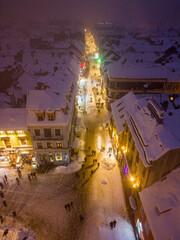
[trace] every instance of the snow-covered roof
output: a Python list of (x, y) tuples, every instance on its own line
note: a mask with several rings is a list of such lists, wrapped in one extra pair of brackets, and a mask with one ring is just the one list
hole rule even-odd
[[(26, 105), (27, 111), (27, 121), (28, 125), (68, 125), (71, 113), (71, 108), (72, 110), (74, 99), (73, 101), (75, 89), (70, 96), (69, 94), (68, 98), (67, 99), (66, 95), (57, 94), (57, 92), (53, 92), (45, 90), (30, 90), (32, 91), (28, 91), (27, 98), (27, 107)], [(36, 114), (36, 113), (41, 112), (46, 112), (50, 111), (55, 112), (55, 119), (54, 121), (50, 121), (46, 118), (42, 121), (38, 121)]]
[[(174, 28), (169, 31), (169, 27), (163, 27), (153, 28), (149, 26), (145, 26), (141, 28), (134, 29), (130, 27), (125, 29), (120, 26), (114, 26), (110, 29), (107, 27), (95, 29), (96, 41), (98, 44), (102, 59), (102, 63), (107, 63), (102, 65), (103, 71), (107, 69), (107, 64), (110, 68), (108, 72), (109, 76), (113, 78), (162, 78), (167, 78), (168, 81), (174, 81), (178, 82), (180, 79), (180, 71), (179, 67), (180, 61), (179, 57), (180, 49), (180, 43), (178, 34), (179, 30)], [(119, 62), (118, 59), (111, 52), (116, 53), (120, 58)]]
[(121, 64), (122, 60), (120, 60), (110, 64), (108, 67), (108, 74), (109, 78), (140, 78), (138, 79), (145, 78), (149, 79), (153, 78), (155, 79), (162, 78), (166, 78), (166, 72), (165, 74), (166, 69), (162, 67), (148, 67), (144, 65), (133, 65), (135, 66), (129, 65), (129, 66)]
[(180, 168), (173, 171), (160, 181), (145, 189), (141, 192), (139, 194), (142, 204), (144, 210), (151, 230), (153, 235), (154, 240), (167, 239), (179, 240), (180, 234), (180, 226), (179, 228), (180, 219)]
[[(145, 166), (149, 165), (151, 161), (154, 161), (171, 149), (180, 148), (180, 129), (179, 125), (180, 119), (180, 109), (175, 109), (173, 103), (169, 101), (169, 97), (167, 94), (157, 95), (136, 95), (132, 92), (130, 92), (123, 97), (115, 102), (111, 104), (112, 113), (118, 133), (121, 133), (124, 129), (124, 124), (126, 121), (130, 129), (136, 145)], [(168, 101), (167, 111), (163, 111), (160, 106), (160, 102), (165, 104), (165, 101)], [(180, 95), (176, 95), (178, 96), (175, 101), (176, 105), (180, 105)]]
[(6, 108), (4, 109), (0, 109), (0, 131), (17, 130), (27, 130), (27, 124), (26, 109), (24, 108)]

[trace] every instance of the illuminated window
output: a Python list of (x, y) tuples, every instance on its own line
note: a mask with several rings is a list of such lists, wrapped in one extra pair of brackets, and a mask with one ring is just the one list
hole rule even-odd
[(21, 131), (16, 131), (17, 134), (24, 134), (24, 131), (20, 130)]
[(63, 160), (62, 155), (62, 153), (56, 153), (55, 156), (55, 160), (58, 161), (62, 161)]
[(16, 132), (12, 131), (7, 131), (8, 134), (14, 134)]
[(44, 129), (44, 133), (45, 137), (51, 137), (51, 129)]
[(34, 129), (35, 136), (40, 136), (40, 129)]
[(25, 138), (21, 138), (19, 139), (21, 144), (22, 145), (27, 145), (27, 139)]
[(3, 138), (4, 143), (6, 147), (7, 148), (11, 148), (10, 138)]
[(48, 113), (48, 119), (49, 121), (53, 121), (54, 120), (54, 116), (53, 113)]
[(57, 148), (62, 148), (62, 143), (61, 142), (57, 142)]
[(60, 136), (61, 134), (60, 129), (55, 129), (55, 134), (56, 136)]
[(4, 131), (0, 131), (0, 134), (3, 135), (6, 133)]
[(43, 147), (41, 142), (38, 142), (37, 144), (37, 148), (40, 149), (44, 148)]
[(37, 119), (39, 121), (43, 121), (44, 119), (44, 113), (40, 112), (42, 113), (36, 113)]
[(49, 153), (49, 160), (50, 162), (54, 162), (53, 154), (51, 153)]
[(52, 148), (52, 142), (47, 142), (47, 148)]

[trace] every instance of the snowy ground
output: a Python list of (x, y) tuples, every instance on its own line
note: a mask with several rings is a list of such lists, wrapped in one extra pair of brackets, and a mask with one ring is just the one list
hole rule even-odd
[[(4, 174), (8, 176), (8, 182), (4, 184), (3, 190), (5, 197), (1, 200), (0, 207), (0, 213), (3, 217), (4, 221), (0, 226), (0, 237), (2, 236), (5, 229), (9, 229), (8, 235), (1, 239), (23, 240), (24, 236), (28, 239), (47, 240), (108, 240), (135, 240), (134, 233), (127, 214), (119, 167), (112, 153), (110, 158), (108, 148), (112, 147), (108, 132), (104, 127), (104, 123), (108, 116), (108, 112), (104, 109), (99, 114), (95, 106), (95, 97), (93, 97), (93, 101), (89, 103), (89, 97), (85, 96), (81, 106), (87, 110), (87, 114), (78, 113), (78, 117), (82, 118), (82, 126), (88, 127), (88, 131), (83, 127), (79, 141), (79, 155), (73, 156), (71, 164), (67, 166), (59, 166), (43, 174), (38, 174), (37, 179), (33, 179), (29, 182), (27, 174), (33, 170), (27, 167), (22, 172), (23, 176), (18, 187), (15, 178), (17, 174), (14, 169), (4, 168), (0, 168), (0, 177), (2, 183)], [(84, 83), (89, 92), (93, 87), (89, 78)], [(111, 230), (109, 223), (115, 219), (117, 223), (116, 227)], [(74, 205), (67, 211), (64, 206), (72, 201)], [(13, 220), (12, 213), (15, 210), (17, 214), (17, 218)], [(96, 156), (92, 156), (91, 149), (96, 150)], [(101, 146), (105, 146), (105, 152), (100, 152)], [(2, 200), (6, 200), (7, 208), (2, 204)], [(93, 164), (93, 159), (97, 159), (97, 163)], [(88, 159), (84, 162), (85, 155)], [(80, 219), (81, 214), (83, 218), (82, 222)], [(90, 145), (90, 151), (87, 150)]]

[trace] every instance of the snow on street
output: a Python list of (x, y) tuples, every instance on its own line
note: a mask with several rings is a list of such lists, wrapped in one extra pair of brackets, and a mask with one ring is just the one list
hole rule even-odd
[[(4, 218), (0, 226), (0, 236), (2, 236), (6, 228), (10, 230), (5, 239), (22, 240), (26, 236), (28, 240), (32, 239), (43, 240), (129, 240), (135, 240), (134, 233), (127, 213), (125, 199), (118, 164), (112, 152), (108, 150), (113, 146), (107, 130), (104, 124), (110, 114), (102, 107), (99, 114), (96, 107), (96, 97), (91, 89), (97, 84), (95, 80), (92, 81), (91, 66), (90, 73), (90, 77), (83, 80), (83, 84), (86, 91), (82, 91), (80, 98), (81, 106), (88, 113), (78, 112), (78, 116), (82, 121), (81, 127), (85, 126), (81, 132), (79, 154), (72, 157), (72, 162), (67, 166), (59, 166), (43, 173), (37, 174), (37, 178), (32, 178), (30, 182), (27, 175), (33, 170), (26, 166), (22, 171), (22, 176), (19, 186), (16, 181), (17, 174), (15, 169), (4, 168), (0, 168), (0, 181), (5, 185), (2, 190), (5, 198), (1, 198), (0, 207), (0, 215)], [(116, 227), (111, 230), (110, 222), (116, 220)], [(5, 173), (9, 180), (4, 184), (3, 177)], [(13, 218), (12, 211), (16, 211), (17, 217)], [(7, 206), (2, 204), (5, 199)], [(92, 98), (92, 103), (90, 100), (90, 95)], [(102, 146), (106, 149), (102, 151)], [(96, 151), (95, 155), (92, 150)]]

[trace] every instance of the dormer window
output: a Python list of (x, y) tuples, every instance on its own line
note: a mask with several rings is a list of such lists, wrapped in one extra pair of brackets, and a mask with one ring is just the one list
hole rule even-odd
[(48, 119), (49, 121), (53, 121), (54, 120), (53, 115), (54, 114), (50, 113), (48, 115)]
[(39, 121), (43, 121), (44, 119), (44, 113), (43, 112), (40, 112), (36, 113), (36, 114), (38, 122)]
[(55, 113), (50, 111), (47, 112), (47, 117), (48, 121), (54, 121), (55, 119)]

